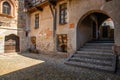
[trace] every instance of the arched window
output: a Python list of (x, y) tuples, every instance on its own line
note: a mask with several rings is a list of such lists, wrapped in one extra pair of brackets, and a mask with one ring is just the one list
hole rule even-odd
[(10, 15), (11, 13), (11, 7), (9, 3), (8, 2), (4, 2), (3, 5), (3, 13), (6, 14)]

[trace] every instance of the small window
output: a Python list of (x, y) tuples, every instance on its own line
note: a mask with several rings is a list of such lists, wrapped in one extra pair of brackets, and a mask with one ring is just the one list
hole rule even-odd
[(4, 2), (3, 5), (3, 13), (6, 14), (10, 15), (11, 13), (11, 7), (9, 3), (8, 2)]
[(57, 50), (61, 52), (67, 52), (67, 34), (58, 34), (57, 37)]
[(111, 0), (106, 0), (106, 2), (113, 1)]
[(35, 29), (39, 28), (39, 14), (35, 14)]
[(28, 37), (28, 31), (25, 32), (26, 37)]
[(67, 22), (67, 3), (62, 4), (60, 5), (60, 9), (59, 22), (61, 24), (66, 24)]

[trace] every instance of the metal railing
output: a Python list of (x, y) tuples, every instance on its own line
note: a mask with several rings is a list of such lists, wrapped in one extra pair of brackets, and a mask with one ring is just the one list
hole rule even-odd
[(31, 2), (33, 5), (34, 6), (42, 3), (47, 0), (31, 0)]
[(25, 6), (27, 6), (29, 8), (35, 6), (44, 2), (48, 0), (25, 0)]

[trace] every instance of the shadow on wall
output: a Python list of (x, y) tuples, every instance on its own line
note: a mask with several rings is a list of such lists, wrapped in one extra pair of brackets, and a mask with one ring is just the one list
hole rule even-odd
[(26, 29), (26, 25), (28, 28), (27, 22), (26, 24), (27, 17), (26, 19), (26, 14), (24, 6), (24, 0), (19, 0), (17, 1), (18, 7), (17, 14), (18, 12), (17, 19), (17, 35), (18, 35), (20, 39), (19, 44), (21, 45), (19, 45), (21, 53), (22, 51), (26, 51), (28, 47), (27, 43), (28, 39), (27, 40), (28, 36), (28, 29)]

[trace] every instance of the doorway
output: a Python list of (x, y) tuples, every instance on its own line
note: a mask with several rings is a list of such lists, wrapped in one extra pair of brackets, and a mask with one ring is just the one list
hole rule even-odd
[(105, 21), (104, 22), (100, 27), (99, 30), (100, 32), (100, 36), (99, 34), (100, 38), (100, 39), (105, 40), (114, 40), (114, 25), (112, 19), (109, 19)]
[(4, 52), (6, 53), (19, 52), (19, 37), (13, 34), (9, 34), (11, 35), (5, 36), (5, 50), (4, 48), (5, 51)]
[(104, 38), (108, 38), (108, 27), (106, 26), (105, 25), (102, 29), (102, 34), (103, 32), (102, 37)]
[(93, 28), (92, 32), (93, 30), (92, 34), (94, 35), (92, 35), (94, 40), (95, 38), (96, 40), (96, 24), (97, 23), (93, 22), (92, 30)]
[(110, 18), (112, 17), (110, 17), (104, 13), (100, 12), (91, 12), (93, 13), (88, 13), (86, 14), (79, 20), (77, 28), (77, 50), (81, 49), (79, 48), (81, 47), (87, 42), (97, 40), (109, 40), (107, 41), (112, 40), (114, 43), (114, 24), (112, 19)]

